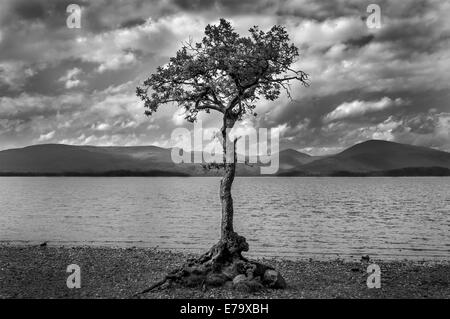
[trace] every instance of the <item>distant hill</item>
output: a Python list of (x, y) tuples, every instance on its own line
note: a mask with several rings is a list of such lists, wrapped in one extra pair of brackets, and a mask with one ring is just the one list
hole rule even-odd
[[(131, 148), (111, 147), (75, 146), (55, 144), (48, 144), (44, 145), (36, 145), (18, 149), (7, 150), (0, 152), (0, 172), (18, 172), (22, 173), (27, 172), (57, 173), (68, 172), (86, 172), (111, 171), (123, 169), (136, 170), (157, 169), (162, 168), (161, 162), (166, 164), (170, 158), (170, 150), (167, 150), (153, 146), (147, 147), (129, 147)], [(145, 159), (152, 159), (151, 163)]]
[[(33, 176), (37, 175), (52, 176), (62, 175), (73, 176), (191, 176), (218, 175), (217, 170), (207, 170), (200, 164), (177, 164), (172, 161), (171, 150), (154, 146), (118, 147), (76, 146), (60, 144), (42, 144), (22, 148), (0, 151), (0, 175), (29, 175)], [(237, 169), (238, 175), (259, 175), (259, 166), (249, 166), (240, 163)], [(189, 152), (189, 156), (193, 159), (193, 154)]]
[[(45, 144), (16, 149), (0, 151), (0, 175), (44, 175), (53, 176), (57, 175), (80, 176), (201, 176), (220, 175), (221, 171), (213, 170), (205, 170), (201, 164), (176, 164), (171, 161), (171, 150), (154, 146), (122, 147), (75, 146), (59, 144)], [(450, 153), (435, 150), (427, 148), (376, 140), (371, 140), (353, 146), (338, 154), (325, 157), (316, 157), (290, 149), (279, 152), (280, 168), (278, 175), (283, 176), (315, 176), (319, 175), (334, 176), (377, 176), (381, 175), (392, 176), (417, 175), (450, 175)], [(244, 176), (254, 176), (259, 175), (260, 164), (249, 165), (238, 164), (237, 175)]]
[(418, 168), (435, 167), (450, 168), (450, 153), (445, 152), (423, 147), (378, 140), (370, 140), (351, 147), (340, 153), (320, 159), (304, 165), (298, 168), (299, 170), (310, 173), (315, 174), (329, 175), (335, 172), (352, 172), (356, 173), (382, 171), (395, 170), (406, 168)]
[(307, 154), (299, 152), (295, 150), (291, 149), (287, 149), (280, 152), (279, 154), (280, 170), (291, 169), (297, 167), (301, 165), (309, 163), (319, 158), (317, 157), (311, 156)]

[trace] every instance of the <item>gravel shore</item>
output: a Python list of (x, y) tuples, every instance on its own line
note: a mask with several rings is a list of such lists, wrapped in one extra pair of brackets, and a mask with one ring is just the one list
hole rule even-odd
[[(164, 277), (166, 273), (182, 264), (184, 260), (192, 255), (152, 249), (134, 248), (50, 247), (0, 245), (0, 298), (131, 298), (134, 294), (143, 290)], [(203, 291), (199, 288), (174, 288), (154, 291), (140, 296), (140, 298), (450, 298), (450, 262), (413, 262), (409, 261), (393, 262), (374, 261), (354, 262), (345, 262), (341, 260), (319, 261), (310, 260), (296, 261), (273, 259), (264, 259), (258, 261), (271, 265), (281, 272), (288, 284), (288, 288), (283, 290), (267, 290), (251, 294), (241, 292), (230, 289), (221, 289), (213, 288)], [(81, 269), (81, 289), (67, 289), (66, 281), (69, 274), (65, 270), (69, 264), (78, 264)], [(373, 262), (381, 267), (381, 289), (368, 289), (366, 282), (368, 276), (367, 267)]]

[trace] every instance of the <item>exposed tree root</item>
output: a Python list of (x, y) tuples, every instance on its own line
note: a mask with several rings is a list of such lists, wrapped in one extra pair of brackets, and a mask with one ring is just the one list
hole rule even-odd
[(244, 237), (233, 232), (226, 238), (221, 240), (216, 244), (206, 253), (195, 259), (190, 259), (182, 266), (168, 273), (165, 278), (139, 293), (138, 295), (147, 293), (158, 288), (164, 288), (176, 286), (191, 287), (201, 287), (205, 289), (209, 287), (218, 287), (223, 286), (246, 292), (253, 292), (265, 288), (271, 288), (278, 289), (287, 287), (285, 281), (281, 275), (271, 267), (260, 263), (248, 260), (242, 256), (242, 252), (248, 251), (249, 247)]

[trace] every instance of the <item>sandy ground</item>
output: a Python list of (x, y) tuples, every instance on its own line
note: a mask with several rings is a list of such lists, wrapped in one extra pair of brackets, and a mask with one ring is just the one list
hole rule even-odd
[[(129, 298), (162, 278), (164, 274), (180, 265), (189, 256), (179, 253), (149, 249), (132, 248), (126, 249), (111, 248), (67, 247), (41, 247), (0, 245), (0, 298)], [(345, 262), (341, 260), (319, 261), (310, 260), (296, 261), (265, 259), (260, 261), (273, 266), (282, 273), (288, 283), (288, 288), (284, 290), (267, 290), (252, 294), (244, 293), (230, 289), (208, 289), (204, 292), (199, 288), (174, 288), (149, 292), (140, 298), (450, 298), (450, 262), (433, 263), (429, 262), (412, 262), (408, 261), (396, 262), (373, 261), (381, 267), (381, 289), (369, 289), (366, 283), (368, 275), (366, 271), (370, 262)], [(78, 264), (81, 269), (81, 289), (67, 289), (66, 281), (70, 273), (65, 272), (69, 264)]]

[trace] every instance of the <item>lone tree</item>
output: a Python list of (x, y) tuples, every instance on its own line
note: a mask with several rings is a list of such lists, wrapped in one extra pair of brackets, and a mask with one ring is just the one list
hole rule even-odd
[[(152, 287), (167, 282), (177, 282), (193, 286), (201, 284), (212, 285), (220, 285), (240, 274), (245, 276), (244, 282), (249, 286), (258, 286), (260, 282), (270, 287), (283, 286), (284, 279), (278, 274), (266, 272), (272, 268), (245, 259), (241, 253), (249, 248), (244, 237), (237, 234), (233, 228), (233, 202), (231, 192), (231, 187), (235, 176), (236, 164), (235, 148), (236, 140), (231, 140), (227, 133), (246, 114), (256, 115), (254, 111), (258, 99), (276, 100), (284, 89), (290, 98), (290, 81), (298, 81), (304, 85), (308, 84), (307, 73), (290, 67), (299, 56), (298, 49), (295, 45), (290, 43), (289, 36), (283, 26), (273, 26), (267, 33), (256, 27), (249, 29), (250, 37), (239, 36), (228, 21), (221, 19), (219, 25), (208, 25), (205, 29), (205, 35), (201, 43), (187, 42), (166, 65), (158, 67), (155, 73), (145, 80), (142, 87), (137, 87), (136, 93), (145, 103), (146, 115), (150, 116), (163, 104), (174, 103), (185, 109), (187, 121), (195, 122), (200, 111), (208, 113), (212, 110), (221, 113), (224, 118), (220, 136), (223, 149), (223, 162), (219, 165), (225, 170), (220, 185), (220, 198), (222, 206), (221, 239), (208, 252), (197, 259), (188, 261), (185, 265), (167, 275), (165, 279)], [(270, 275), (279, 277), (270, 279)]]

